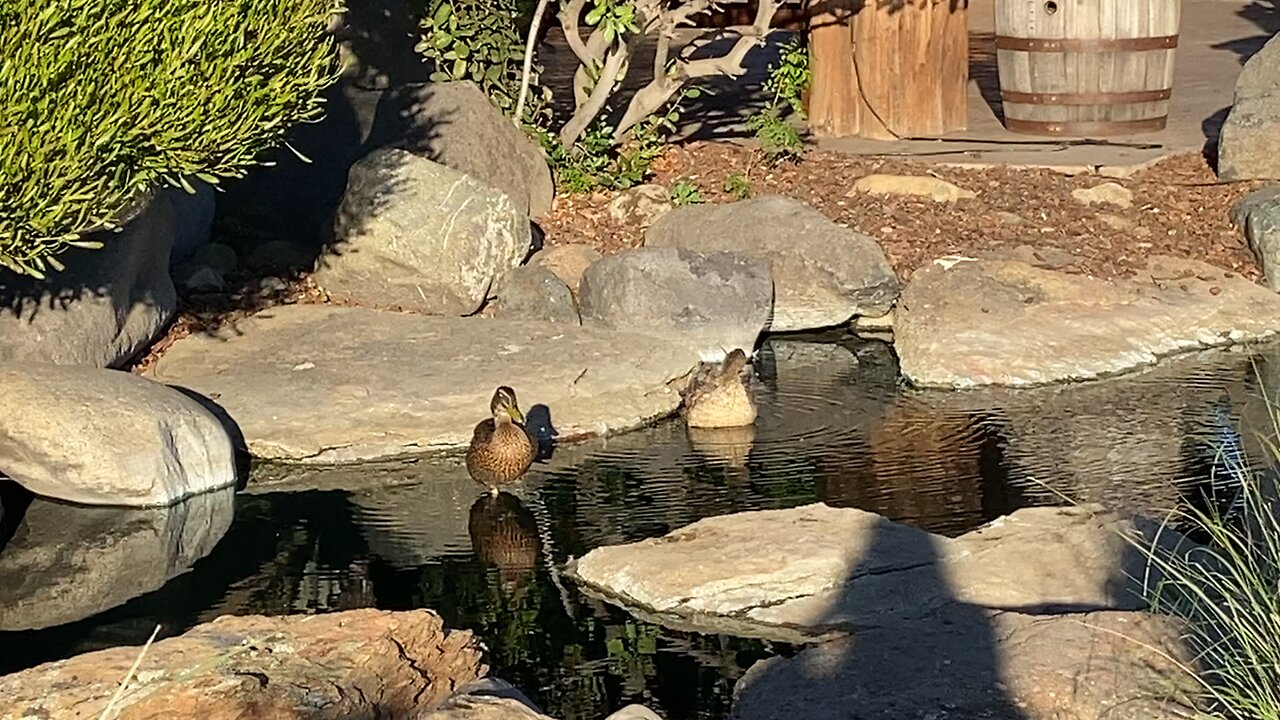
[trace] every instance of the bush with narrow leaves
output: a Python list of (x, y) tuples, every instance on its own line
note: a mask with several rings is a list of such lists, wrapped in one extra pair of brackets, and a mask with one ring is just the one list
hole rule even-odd
[(281, 143), (291, 125), (318, 117), (323, 110), (317, 94), (338, 77), (334, 46), (326, 30), (336, 0), (5, 0), (0, 3), (0, 231), (0, 267), (39, 277), (49, 268), (60, 269), (56, 256), (71, 245), (97, 246), (84, 235), (112, 227), (123, 212), (160, 183), (184, 184), (189, 176), (216, 183), (263, 161), (265, 151)]

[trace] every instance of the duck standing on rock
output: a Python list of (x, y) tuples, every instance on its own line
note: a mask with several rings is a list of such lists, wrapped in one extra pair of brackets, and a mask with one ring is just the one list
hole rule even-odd
[(472, 478), (489, 489), (491, 495), (497, 496), (499, 487), (519, 479), (531, 467), (536, 455), (536, 443), (524, 426), (524, 417), (518, 406), (515, 390), (506, 386), (499, 386), (495, 392), (490, 403), (491, 417), (477, 424), (465, 460), (467, 470)]
[(753, 424), (757, 417), (757, 409), (748, 386), (750, 374), (747, 364), (747, 355), (740, 349), (735, 349), (720, 363), (705, 363), (701, 364), (682, 393), (686, 422), (689, 428), (716, 428), (741, 427)]

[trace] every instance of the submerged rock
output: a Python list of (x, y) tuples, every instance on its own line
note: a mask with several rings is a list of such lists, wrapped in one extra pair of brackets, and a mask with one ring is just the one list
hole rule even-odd
[(1156, 257), (1133, 279), (1105, 280), (1050, 270), (1022, 262), (993, 260), (941, 262), (914, 273), (895, 315), (894, 340), (904, 376), (917, 385), (961, 388), (988, 385), (1024, 386), (1097, 378), (1156, 363), (1159, 358), (1185, 351), (1261, 340), (1280, 332), (1280, 295), (1241, 277), (1197, 261)]
[(0, 417), (0, 471), (34, 493), (75, 503), (132, 506), (162, 506), (196, 494), (235, 485), (237, 474), (232, 439), (218, 418), (195, 400), (174, 389), (128, 373), (84, 367), (0, 364), (0, 394), (7, 410)]
[(579, 291), (579, 307), (584, 324), (624, 331), (652, 334), (688, 348), (693, 359), (719, 360), (736, 348), (752, 353), (760, 335), (768, 326), (773, 299), (773, 284), (766, 265), (743, 256), (726, 252), (703, 252), (667, 247), (629, 250), (603, 258), (590, 266), (583, 276)]
[(248, 318), (214, 335), (193, 335), (176, 342), (148, 372), (151, 377), (213, 396), (236, 420), (251, 452), (258, 457), (320, 463), (368, 459), (428, 450), (466, 447), (476, 422), (485, 416), (495, 387), (508, 384), (518, 392), (526, 415), (533, 417), (539, 405), (562, 440), (629, 429), (675, 412), (681, 398), (667, 383), (686, 374), (697, 361), (687, 350), (659, 338), (574, 325), (493, 319), (432, 317), (338, 306), (298, 305), (278, 307)]
[(432, 314), (469, 315), (480, 309), (495, 281), (522, 262), (532, 246), (529, 218), (502, 192), (462, 172), (398, 149), (375, 150), (352, 167), (349, 182), (334, 222), (334, 252), (319, 259), (313, 279), (328, 293), (366, 305), (398, 308)]
[(949, 606), (933, 615), (928, 623), (863, 627), (855, 637), (821, 644), (791, 658), (773, 657), (753, 664), (734, 689), (734, 720), (844, 720), (857, 707), (857, 718), (993, 718), (1001, 720), (1146, 720), (1187, 717), (1186, 709), (1167, 699), (1178, 692), (1195, 692), (1199, 687), (1173, 661), (1190, 659), (1179, 641), (1180, 626), (1168, 618), (1135, 612), (1096, 612), (1075, 616), (1041, 616)]
[(229, 528), (234, 515), (235, 497), (232, 487), (191, 498), (165, 508), (142, 509), (79, 507), (37, 499), (28, 506), (12, 537), (0, 553), (0, 613), (0, 631), (46, 628), (81, 620), (158, 589), (212, 551)]
[(834, 223), (812, 207), (789, 197), (771, 196), (726, 204), (684, 206), (662, 217), (646, 233), (646, 247), (681, 247), (703, 252), (728, 251), (768, 263), (775, 286), (770, 331), (783, 332), (842, 325), (856, 315), (880, 316), (887, 312), (898, 296), (899, 282), (877, 241)]
[[(118, 720), (165, 718), (309, 720), (366, 717), (413, 718), (446, 700), (455, 688), (486, 675), (481, 646), (468, 631), (447, 631), (438, 615), (428, 610), (403, 611), (356, 610), (310, 616), (268, 617), (221, 617), (176, 637), (158, 641), (148, 649), (127, 689), (115, 706)], [(101, 714), (139, 655), (139, 647), (118, 647), (48, 663), (0, 678), (0, 717), (95, 718)]]
[(1135, 579), (1144, 577), (1145, 560), (1121, 536), (1135, 531), (1133, 524), (1093, 514), (1093, 509), (1027, 508), (953, 540), (901, 525), (867, 512), (815, 504), (789, 510), (748, 512), (705, 519), (661, 537), (626, 545), (596, 548), (571, 564), (570, 574), (590, 589), (666, 624), (790, 641), (828, 637), (871, 626), (917, 621), (948, 605), (959, 603), (995, 610), (1038, 613), (1103, 609), (1139, 609), (1147, 604)]

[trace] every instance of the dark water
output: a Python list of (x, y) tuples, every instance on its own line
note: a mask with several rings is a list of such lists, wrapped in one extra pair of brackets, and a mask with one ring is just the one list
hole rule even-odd
[(436, 609), (451, 626), (472, 629), (488, 644), (495, 673), (518, 686), (556, 718), (597, 718), (630, 702), (643, 702), (669, 718), (725, 718), (735, 680), (756, 660), (792, 649), (754, 640), (676, 632), (635, 620), (617, 608), (586, 598), (558, 576), (556, 566), (597, 546), (652, 537), (710, 515), (815, 502), (866, 509), (938, 533), (955, 536), (1019, 507), (1078, 500), (1159, 512), (1198, 498), (1217, 448), (1240, 428), (1247, 450), (1258, 448), (1251, 436), (1272, 427), (1261, 395), (1279, 386), (1275, 351), (1200, 354), (1122, 379), (1023, 391), (923, 392), (904, 387), (889, 346), (847, 338), (770, 340), (756, 366), (761, 417), (751, 430), (691, 434), (678, 422), (583, 445), (562, 447), (512, 492), (491, 500), (472, 484), (457, 459), (411, 459), (346, 468), (259, 468), (246, 494), (215, 493), (159, 512), (75, 507), (32, 498), (13, 486), (0, 488), (0, 674), (93, 649), (143, 642), (158, 622), (164, 638), (224, 614), (312, 613), (364, 607)]

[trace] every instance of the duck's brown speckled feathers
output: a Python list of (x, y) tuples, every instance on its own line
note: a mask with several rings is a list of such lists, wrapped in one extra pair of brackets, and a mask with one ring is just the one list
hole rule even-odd
[(523, 417), (518, 408), (514, 391), (504, 385), (496, 391), (491, 404), (492, 416), (476, 425), (465, 461), (469, 473), (474, 480), (495, 492), (497, 487), (517, 480), (530, 468), (536, 456), (536, 444), (521, 422)]

